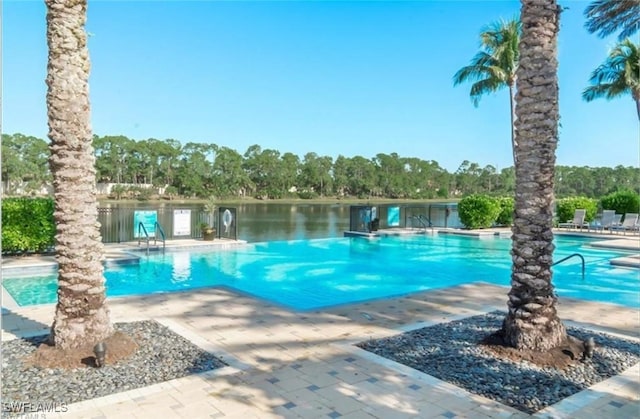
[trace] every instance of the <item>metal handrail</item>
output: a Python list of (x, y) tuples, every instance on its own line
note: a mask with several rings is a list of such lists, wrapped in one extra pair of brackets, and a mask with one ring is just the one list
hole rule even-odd
[[(163, 248), (164, 251), (166, 245), (166, 241), (165, 234), (162, 228), (158, 222), (156, 220), (155, 225), (156, 231), (159, 231), (162, 238)], [(154, 235), (154, 245), (156, 245), (157, 235)]]
[[(424, 216), (421, 214), (412, 216), (410, 218), (417, 219), (424, 229), (425, 228), (433, 228), (433, 225), (431, 221), (428, 217)], [(425, 219), (428, 224), (428, 226), (425, 222)]]
[(578, 257), (581, 259), (582, 263), (582, 278), (584, 281), (585, 277), (585, 261), (584, 257), (580, 254), (578, 253), (574, 253), (558, 261), (554, 262), (551, 266), (554, 266), (567, 260), (574, 257)]
[(149, 252), (149, 235), (143, 223), (144, 222), (139, 222), (138, 227), (138, 246), (140, 246), (141, 240), (141, 231), (144, 232), (145, 238), (146, 236), (147, 250), (147, 255)]

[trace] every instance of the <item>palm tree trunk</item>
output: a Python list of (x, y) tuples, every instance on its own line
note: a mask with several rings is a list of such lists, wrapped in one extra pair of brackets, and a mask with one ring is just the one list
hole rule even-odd
[(559, 116), (557, 70), (557, 35), (559, 28), (559, 9), (555, 0), (522, 0), (521, 18), (522, 26), (519, 66), (517, 72), (516, 121), (516, 191), (514, 224), (513, 229), (511, 289), (509, 293), (508, 312), (503, 325), (503, 335), (507, 344), (519, 349), (543, 351), (557, 346), (566, 339), (566, 331), (556, 312), (556, 298), (553, 291), (551, 266), (554, 249), (552, 227), (555, 151), (557, 146)]
[(55, 205), (54, 216), (57, 228), (55, 249), (58, 266), (58, 301), (51, 333), (55, 345), (63, 349), (75, 348), (103, 340), (113, 332), (106, 303), (105, 282), (103, 275), (103, 249), (97, 219), (97, 204), (95, 182), (95, 160), (93, 155), (88, 82), (90, 68), (85, 27), (87, 0), (46, 0), (47, 10), (47, 41), (49, 50), (47, 79), (47, 107), (51, 156), (49, 162), (53, 178)]
[(515, 110), (514, 97), (513, 84), (509, 84), (508, 87), (509, 89), (510, 107), (511, 134), (512, 149), (514, 168), (517, 162), (516, 147), (515, 120)]

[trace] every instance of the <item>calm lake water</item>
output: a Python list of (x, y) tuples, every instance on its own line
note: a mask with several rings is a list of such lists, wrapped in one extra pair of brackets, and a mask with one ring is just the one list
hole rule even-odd
[(255, 242), (310, 239), (336, 237), (342, 237), (344, 231), (349, 230), (349, 205), (331, 204), (243, 204), (236, 207), (238, 211), (238, 237), (249, 242)]

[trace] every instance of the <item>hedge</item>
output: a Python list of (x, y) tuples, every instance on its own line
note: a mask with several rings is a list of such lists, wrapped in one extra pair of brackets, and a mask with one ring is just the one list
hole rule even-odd
[(458, 213), (460, 220), (465, 227), (470, 229), (489, 228), (494, 224), (501, 212), (501, 205), (497, 199), (484, 195), (471, 195), (461, 199), (458, 205)]
[(594, 220), (596, 216), (598, 208), (598, 203), (595, 199), (584, 197), (571, 197), (558, 200), (556, 204), (556, 209), (557, 221), (560, 223), (572, 221), (574, 217), (575, 209), (585, 209), (586, 211), (585, 222), (589, 222)]
[(50, 198), (3, 198), (2, 203), (2, 253), (42, 252), (53, 246), (56, 229), (53, 217), (54, 201)]
[(636, 213), (640, 213), (640, 195), (630, 190), (622, 190), (609, 194), (601, 199), (601, 203), (602, 209), (609, 210), (615, 210), (616, 214)]
[(513, 198), (507, 197), (497, 198), (500, 206), (500, 213), (496, 220), (496, 224), (503, 226), (510, 226), (513, 224), (514, 210), (515, 206)]

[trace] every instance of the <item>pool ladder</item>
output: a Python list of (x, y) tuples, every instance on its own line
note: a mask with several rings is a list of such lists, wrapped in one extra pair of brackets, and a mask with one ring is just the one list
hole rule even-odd
[(417, 215), (409, 217), (418, 221), (425, 230), (428, 228), (432, 228), (433, 230), (433, 225), (431, 221), (428, 217), (424, 216), (421, 214)]
[[(147, 255), (149, 254), (150, 242), (150, 236), (147, 230), (142, 222), (139, 222), (138, 227), (138, 245), (140, 245), (142, 238), (142, 233), (144, 233), (146, 244), (146, 251)], [(161, 237), (163, 245), (163, 252), (166, 245), (166, 241), (165, 234), (160, 224), (156, 221), (154, 225), (156, 231), (160, 232)], [(154, 234), (154, 247), (157, 241), (157, 236), (158, 235)]]
[(582, 265), (582, 278), (584, 281), (585, 277), (585, 261), (584, 257), (580, 254), (578, 253), (574, 253), (558, 261), (555, 262), (550, 266), (554, 266), (565, 261), (574, 257), (578, 257), (581, 259)]

